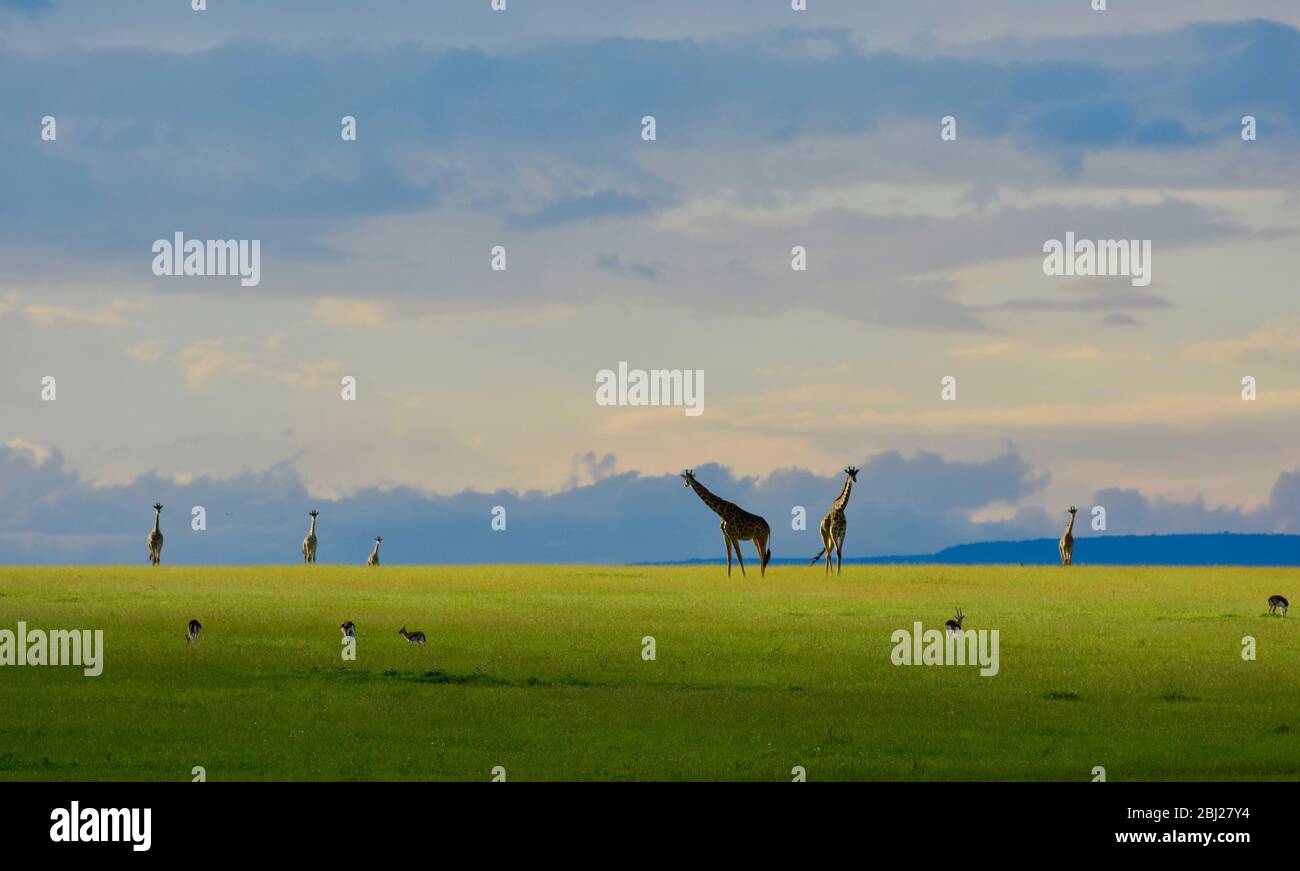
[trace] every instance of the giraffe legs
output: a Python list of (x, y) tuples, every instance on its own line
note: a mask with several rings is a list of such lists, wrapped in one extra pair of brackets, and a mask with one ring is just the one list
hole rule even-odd
[(729, 578), (731, 576), (732, 564), (732, 542), (730, 537), (724, 533), (724, 541), (727, 551), (727, 572)]
[(738, 539), (734, 541), (735, 555), (742, 573), (743, 578), (745, 575), (745, 569), (739, 541)]
[(842, 535), (835, 541), (836, 557), (836, 573), (838, 577), (842, 572), (842, 549), (844, 538)]

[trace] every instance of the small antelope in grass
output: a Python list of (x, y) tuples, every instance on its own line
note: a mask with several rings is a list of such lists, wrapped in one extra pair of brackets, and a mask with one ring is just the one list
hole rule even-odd
[(959, 607), (956, 611), (956, 618), (945, 621), (945, 628), (948, 634), (955, 636), (962, 630), (962, 623), (965, 617), (962, 611)]
[(191, 619), (188, 624), (187, 629), (186, 639), (190, 646), (196, 645), (202, 630), (202, 624), (196, 619)]
[(425, 646), (427, 639), (425, 633), (418, 631), (408, 633), (405, 626), (398, 630), (398, 634), (407, 639), (408, 643), (420, 646)]
[(155, 503), (154, 507), (155, 513), (155, 524), (147, 538), (147, 544), (150, 561), (152, 565), (159, 565), (164, 541), (164, 537), (160, 530), (160, 517), (161, 511), (164, 506), (160, 503)]
[(340, 624), (341, 631), (344, 637), (355, 638), (356, 636), (356, 629), (355, 624), (351, 621), (345, 621)]
[(366, 561), (366, 566), (376, 566), (380, 565), (379, 549), (382, 541), (382, 537), (376, 536), (374, 540), (374, 548), (371, 554)]
[(1269, 597), (1268, 602), (1268, 609), (1270, 614), (1275, 614), (1279, 608), (1281, 611), (1281, 615), (1285, 618), (1289, 604), (1287, 599), (1281, 595), (1274, 595)]

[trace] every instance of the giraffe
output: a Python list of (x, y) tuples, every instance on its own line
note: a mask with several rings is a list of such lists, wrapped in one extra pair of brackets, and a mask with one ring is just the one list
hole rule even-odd
[(1063, 567), (1069, 567), (1072, 563), (1072, 557), (1074, 545), (1074, 538), (1072, 534), (1077, 508), (1072, 505), (1068, 510), (1070, 517), (1066, 530), (1059, 543), (1059, 550)]
[(696, 480), (693, 470), (687, 469), (681, 475), (687, 487), (692, 488), (705, 504), (722, 519), (720, 526), (727, 549), (728, 567), (728, 577), (731, 573), (733, 547), (743, 575), (745, 571), (739, 542), (749, 540), (754, 541), (760, 557), (760, 574), (765, 576), (765, 569), (771, 558), (771, 552), (768, 546), (770, 538), (770, 527), (763, 518), (745, 511), (734, 504), (716, 496)]
[(379, 549), (382, 541), (382, 537), (376, 536), (375, 540), (374, 548), (371, 554), (366, 561), (366, 566), (376, 566), (380, 565)]
[(855, 482), (858, 469), (850, 466), (844, 470), (846, 477), (841, 494), (835, 501), (830, 510), (821, 521), (820, 534), (823, 544), (822, 551), (810, 561), (810, 565), (815, 564), (824, 552), (826, 558), (826, 574), (830, 574), (832, 549), (835, 551), (837, 575), (841, 573), (842, 561), (842, 549), (847, 525), (844, 509), (848, 503), (852, 487)]
[(309, 531), (302, 544), (302, 551), (305, 563), (314, 563), (316, 559), (318, 541), (316, 533), (316, 525), (319, 512), (314, 509), (308, 513), (311, 518), (311, 522)]
[(151, 565), (159, 565), (164, 541), (164, 537), (160, 530), (160, 517), (161, 511), (164, 506), (160, 503), (155, 503), (154, 507), (155, 513), (155, 525), (147, 537), (147, 544)]

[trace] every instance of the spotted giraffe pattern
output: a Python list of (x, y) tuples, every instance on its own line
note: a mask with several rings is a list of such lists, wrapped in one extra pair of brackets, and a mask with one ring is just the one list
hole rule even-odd
[(316, 533), (317, 519), (319, 512), (314, 510), (309, 513), (311, 520), (309, 531), (302, 544), (302, 552), (305, 563), (314, 563), (316, 559), (318, 541)]
[(1066, 530), (1059, 543), (1059, 551), (1063, 567), (1069, 567), (1072, 563), (1072, 557), (1074, 545), (1074, 538), (1072, 534), (1077, 508), (1072, 505), (1068, 511), (1070, 516)]
[(836, 573), (840, 575), (842, 566), (842, 550), (847, 528), (847, 522), (844, 510), (848, 502), (858, 469), (854, 467), (844, 469), (846, 476), (841, 493), (821, 522), (819, 531), (823, 546), (822, 551), (811, 560), (810, 565), (815, 564), (821, 556), (825, 554), (825, 573), (830, 574), (833, 549), (836, 559)]
[(770, 528), (766, 520), (759, 516), (745, 511), (733, 503), (724, 500), (712, 493), (695, 479), (693, 470), (688, 469), (681, 474), (686, 486), (691, 488), (709, 508), (721, 518), (720, 528), (727, 548), (728, 577), (731, 573), (733, 549), (744, 577), (745, 570), (740, 547), (740, 541), (754, 541), (760, 557), (760, 574), (765, 576), (765, 569), (772, 555), (768, 546), (770, 539)]
[(152, 565), (159, 565), (161, 560), (161, 553), (164, 542), (164, 537), (160, 529), (160, 516), (163, 505), (157, 502), (154, 506), (155, 512), (155, 524), (147, 538), (147, 544), (150, 561)]

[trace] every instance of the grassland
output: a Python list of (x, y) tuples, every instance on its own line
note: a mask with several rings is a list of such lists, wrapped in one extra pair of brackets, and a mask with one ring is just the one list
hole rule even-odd
[[(1105, 766), (1109, 780), (1300, 778), (1300, 613), (1288, 619), (1265, 616), (1267, 595), (1300, 591), (1300, 570), (856, 566), (829, 580), (817, 569), (775, 567), (766, 579), (727, 577), (722, 567), (618, 568), (563, 566), (363, 567), (297, 566), (242, 568), (0, 568), (0, 627), (105, 629), (104, 674), (89, 679), (78, 668), (0, 667), (0, 780), (189, 780), (192, 766), (204, 766), (209, 780), (302, 779), (490, 779), (493, 766), (505, 766), (508, 779), (790, 779), (793, 766), (804, 765), (809, 779), (1090, 779), (1093, 766)], [(937, 628), (960, 604), (970, 629), (999, 629), (1001, 671), (987, 679), (971, 667), (894, 667), (890, 634), (918, 620)], [(357, 662), (341, 661), (338, 624), (348, 618), (359, 626)], [(410, 648), (395, 632), (400, 625), (428, 633), (428, 648)], [(201, 642), (191, 651), (182, 637), (191, 616), (205, 624)], [(655, 637), (657, 659), (642, 660), (642, 637)], [(1247, 634), (1257, 641), (1257, 661), (1240, 656)]]

